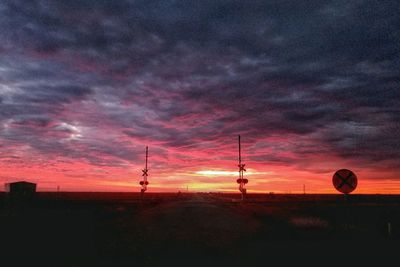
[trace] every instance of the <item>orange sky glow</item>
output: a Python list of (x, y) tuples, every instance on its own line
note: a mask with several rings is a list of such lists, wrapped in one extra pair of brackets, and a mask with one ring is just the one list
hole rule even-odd
[[(58, 186), (61, 191), (106, 191), (139, 192), (140, 188), (139, 182), (141, 178), (141, 164), (134, 164), (126, 163), (126, 165), (115, 167), (105, 167), (93, 166), (84, 162), (70, 162), (66, 163), (58, 162), (43, 162), (39, 164), (30, 166), (25, 164), (13, 165), (2, 164), (0, 168), (4, 183), (22, 180), (38, 183), (38, 191), (56, 191)], [(149, 164), (149, 183), (148, 192), (230, 192), (239, 192), (237, 183), (238, 173), (235, 161), (219, 160), (209, 164), (205, 162), (198, 166), (194, 162), (182, 169), (176, 169), (170, 168), (166, 165), (152, 166), (150, 155)], [(247, 170), (244, 175), (249, 181), (246, 187), (249, 193), (303, 193), (304, 185), (306, 193), (318, 193), (328, 194), (337, 193), (332, 184), (332, 176), (336, 169), (349, 166), (344, 163), (328, 161), (315, 164), (319, 166), (316, 173), (312, 170), (297, 170), (293, 167), (283, 166), (270, 166), (258, 163), (246, 162)], [(377, 170), (365, 168), (352, 168), (358, 178), (358, 187), (351, 193), (356, 194), (400, 194), (400, 183), (390, 170)], [(166, 170), (162, 169), (166, 166)]]

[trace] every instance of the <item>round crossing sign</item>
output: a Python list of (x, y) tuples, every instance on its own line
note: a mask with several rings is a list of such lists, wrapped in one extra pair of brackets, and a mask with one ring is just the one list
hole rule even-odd
[(357, 177), (351, 170), (345, 169), (341, 169), (337, 171), (336, 171), (334, 175), (333, 176), (332, 181), (335, 188), (340, 192), (344, 194), (348, 194), (352, 192), (357, 186)]

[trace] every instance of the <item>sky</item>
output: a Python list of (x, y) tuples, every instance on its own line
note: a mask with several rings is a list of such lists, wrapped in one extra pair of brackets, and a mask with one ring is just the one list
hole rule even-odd
[(145, 147), (149, 146), (149, 192), (203, 191), (238, 192), (238, 135), (241, 135), (243, 160), (246, 165), (247, 191), (252, 192), (303, 193), (304, 186), (307, 193), (337, 193), (332, 184), (332, 176), (337, 169), (352, 169), (358, 177), (358, 186), (353, 193), (400, 193), (400, 3), (396, 1), (349, 0), (339, 1), (256, 1), (213, 1), (85, 0), (73, 1), (1, 0), (0, 9), (0, 179), (3, 183), (20, 180), (36, 182), (39, 190), (90, 191), (138, 191), (145, 159)]

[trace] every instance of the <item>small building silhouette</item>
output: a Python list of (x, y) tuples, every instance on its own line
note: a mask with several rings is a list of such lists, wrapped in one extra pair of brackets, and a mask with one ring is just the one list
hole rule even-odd
[(10, 194), (12, 195), (25, 196), (31, 196), (35, 194), (36, 190), (36, 184), (34, 183), (23, 181), (19, 181), (17, 182), (6, 183), (5, 186), (5, 191)]

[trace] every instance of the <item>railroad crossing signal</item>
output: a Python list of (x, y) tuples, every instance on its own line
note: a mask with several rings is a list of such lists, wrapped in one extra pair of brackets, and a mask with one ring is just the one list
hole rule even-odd
[(241, 148), (240, 135), (238, 136), (239, 152), (239, 165), (238, 163), (239, 171), (239, 179), (238, 177), (237, 182), (239, 185), (239, 190), (242, 194), (242, 200), (243, 200), (247, 191), (244, 185), (248, 183), (248, 179), (245, 179), (244, 176), (244, 172), (246, 171), (245, 166), (246, 165), (242, 163), (241, 152)]
[(245, 167), (244, 169), (245, 165), (246, 164), (239, 164), (238, 167), (239, 167), (239, 171), (246, 171)]
[(148, 161), (148, 148), (146, 145), (146, 151), (145, 168), (141, 171), (143, 172), (142, 177), (143, 175), (143, 180), (142, 180), (138, 183), (142, 186), (141, 191), (142, 196), (143, 194), (147, 189), (147, 185), (150, 183), (147, 181), (148, 173), (147, 163)]
[(357, 177), (353, 171), (346, 169), (341, 169), (337, 171), (336, 171), (334, 175), (333, 176), (332, 181), (335, 188), (340, 192), (344, 194), (348, 194), (355, 190), (357, 186)]

